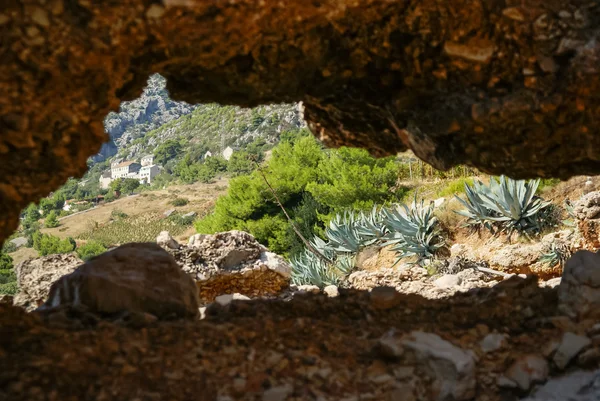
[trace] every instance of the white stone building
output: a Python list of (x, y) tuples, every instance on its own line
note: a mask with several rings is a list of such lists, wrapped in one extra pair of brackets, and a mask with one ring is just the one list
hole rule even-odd
[(139, 172), (139, 177), (140, 183), (147, 183), (149, 184), (154, 180), (152, 179), (156, 176), (160, 173), (160, 167), (157, 165), (148, 165), (142, 167)]
[(139, 172), (141, 165), (138, 163), (131, 161), (126, 161), (115, 166), (111, 168), (112, 179), (114, 180), (120, 178), (127, 178), (130, 174)]
[(110, 170), (105, 172), (101, 175), (99, 180), (100, 186), (103, 189), (108, 189), (110, 184), (112, 181), (112, 174)]
[(154, 163), (154, 155), (150, 154), (152, 155), (147, 155), (142, 157), (141, 160), (141, 166), (143, 167), (148, 166), (152, 166)]

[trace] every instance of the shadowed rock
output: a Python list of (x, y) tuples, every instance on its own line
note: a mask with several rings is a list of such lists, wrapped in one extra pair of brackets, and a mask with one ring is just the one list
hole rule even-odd
[(308, 2), (295, 0), (285, 2), (170, 0), (160, 2), (145, 0), (106, 3), (56, 0), (34, 5), (22, 0), (10, 0), (0, 11), (1, 54), (0, 71), (0, 153), (3, 157), (0, 178), (0, 211), (4, 217), (0, 226), (2, 239), (16, 227), (19, 210), (63, 184), (69, 176), (82, 176), (89, 156), (97, 153), (107, 139), (102, 122), (108, 112), (117, 110), (120, 102), (137, 97), (151, 74), (157, 71), (167, 78), (171, 98), (191, 103), (214, 102), (252, 106), (265, 103), (302, 101), (306, 120), (311, 130), (329, 146), (347, 145), (364, 147), (379, 156), (412, 148), (415, 154), (441, 170), (463, 162), (490, 173), (507, 173), (513, 176), (566, 176), (600, 171), (600, 126), (595, 122), (599, 111), (600, 69), (600, 9), (594, 1), (575, 0), (523, 1), (510, 6), (497, 0), (480, 2), (421, 0), (391, 2), (382, 0)]

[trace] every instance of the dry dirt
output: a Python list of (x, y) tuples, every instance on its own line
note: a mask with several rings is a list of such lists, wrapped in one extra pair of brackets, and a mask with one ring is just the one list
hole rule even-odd
[[(65, 238), (69, 236), (75, 238), (89, 229), (91, 222), (96, 222), (101, 225), (108, 222), (111, 218), (111, 213), (116, 210), (123, 212), (130, 216), (157, 214), (161, 214), (170, 209), (174, 209), (181, 214), (196, 211), (200, 217), (210, 211), (218, 197), (226, 193), (228, 185), (228, 179), (222, 178), (211, 184), (196, 183), (188, 185), (174, 185), (161, 190), (142, 192), (138, 195), (124, 197), (113, 202), (101, 205), (86, 212), (60, 219), (60, 225), (55, 228), (41, 230), (42, 232)], [(188, 199), (189, 203), (185, 206), (175, 207), (169, 203), (179, 197)], [(191, 226), (190, 229), (176, 239), (186, 239), (196, 231)]]

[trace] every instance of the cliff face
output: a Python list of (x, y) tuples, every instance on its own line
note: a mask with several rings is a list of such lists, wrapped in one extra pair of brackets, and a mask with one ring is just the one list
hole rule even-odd
[(104, 120), (105, 129), (111, 140), (103, 144), (99, 154), (93, 157), (95, 161), (101, 161), (117, 154), (118, 150), (125, 147), (134, 140), (159, 127), (170, 121), (174, 120), (193, 111), (196, 107), (183, 102), (177, 102), (170, 99), (167, 92), (165, 79), (157, 73), (150, 77), (140, 97), (132, 101), (122, 103), (118, 112), (110, 112)]
[(508, 1), (424, 0), (397, 1), (377, 0), (259, 2), (248, 0), (232, 2), (189, 0), (132, 0), (107, 4), (80, 0), (39, 2), (8, 0), (0, 12), (0, 91), (0, 151), (4, 162), (0, 168), (0, 237), (14, 230), (20, 209), (61, 185), (70, 176), (82, 176), (88, 157), (97, 153), (107, 139), (102, 122), (109, 112), (117, 110), (121, 102), (138, 97), (149, 76), (157, 72), (167, 78), (170, 97), (193, 104), (213, 102), (251, 106), (260, 104), (303, 101), (305, 118), (313, 132), (331, 146), (347, 145), (367, 147), (373, 154), (384, 155), (412, 148), (416, 155), (441, 169), (463, 162), (490, 173), (506, 173), (515, 177), (569, 175), (600, 172), (600, 126), (595, 122), (600, 112), (600, 8), (595, 0)]

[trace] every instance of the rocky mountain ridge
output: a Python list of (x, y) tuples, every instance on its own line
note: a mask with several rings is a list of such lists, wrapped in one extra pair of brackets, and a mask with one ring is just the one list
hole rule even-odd
[(226, 147), (240, 148), (260, 137), (270, 143), (275, 143), (282, 131), (306, 127), (297, 104), (286, 104), (261, 106), (253, 109), (214, 104), (191, 105), (171, 100), (166, 87), (166, 79), (155, 73), (150, 78), (140, 97), (132, 101), (122, 103), (120, 111), (109, 113), (104, 121), (105, 131), (110, 135), (110, 141), (104, 144), (99, 154), (93, 157), (93, 161), (97, 162), (109, 159), (115, 156), (121, 160), (135, 159), (146, 153), (152, 153), (155, 148), (166, 140), (173, 139), (182, 141), (187, 147), (200, 146), (212, 152), (219, 152)]
[(158, 74), (154, 74), (148, 79), (148, 83), (139, 98), (132, 101), (123, 102), (118, 113), (112, 112), (107, 115), (104, 121), (105, 131), (110, 135), (110, 141), (103, 145), (98, 155), (92, 157), (96, 161), (101, 161), (110, 158), (132, 141), (159, 127), (168, 122), (190, 113), (197, 107), (181, 102), (171, 100), (166, 89), (166, 80)]

